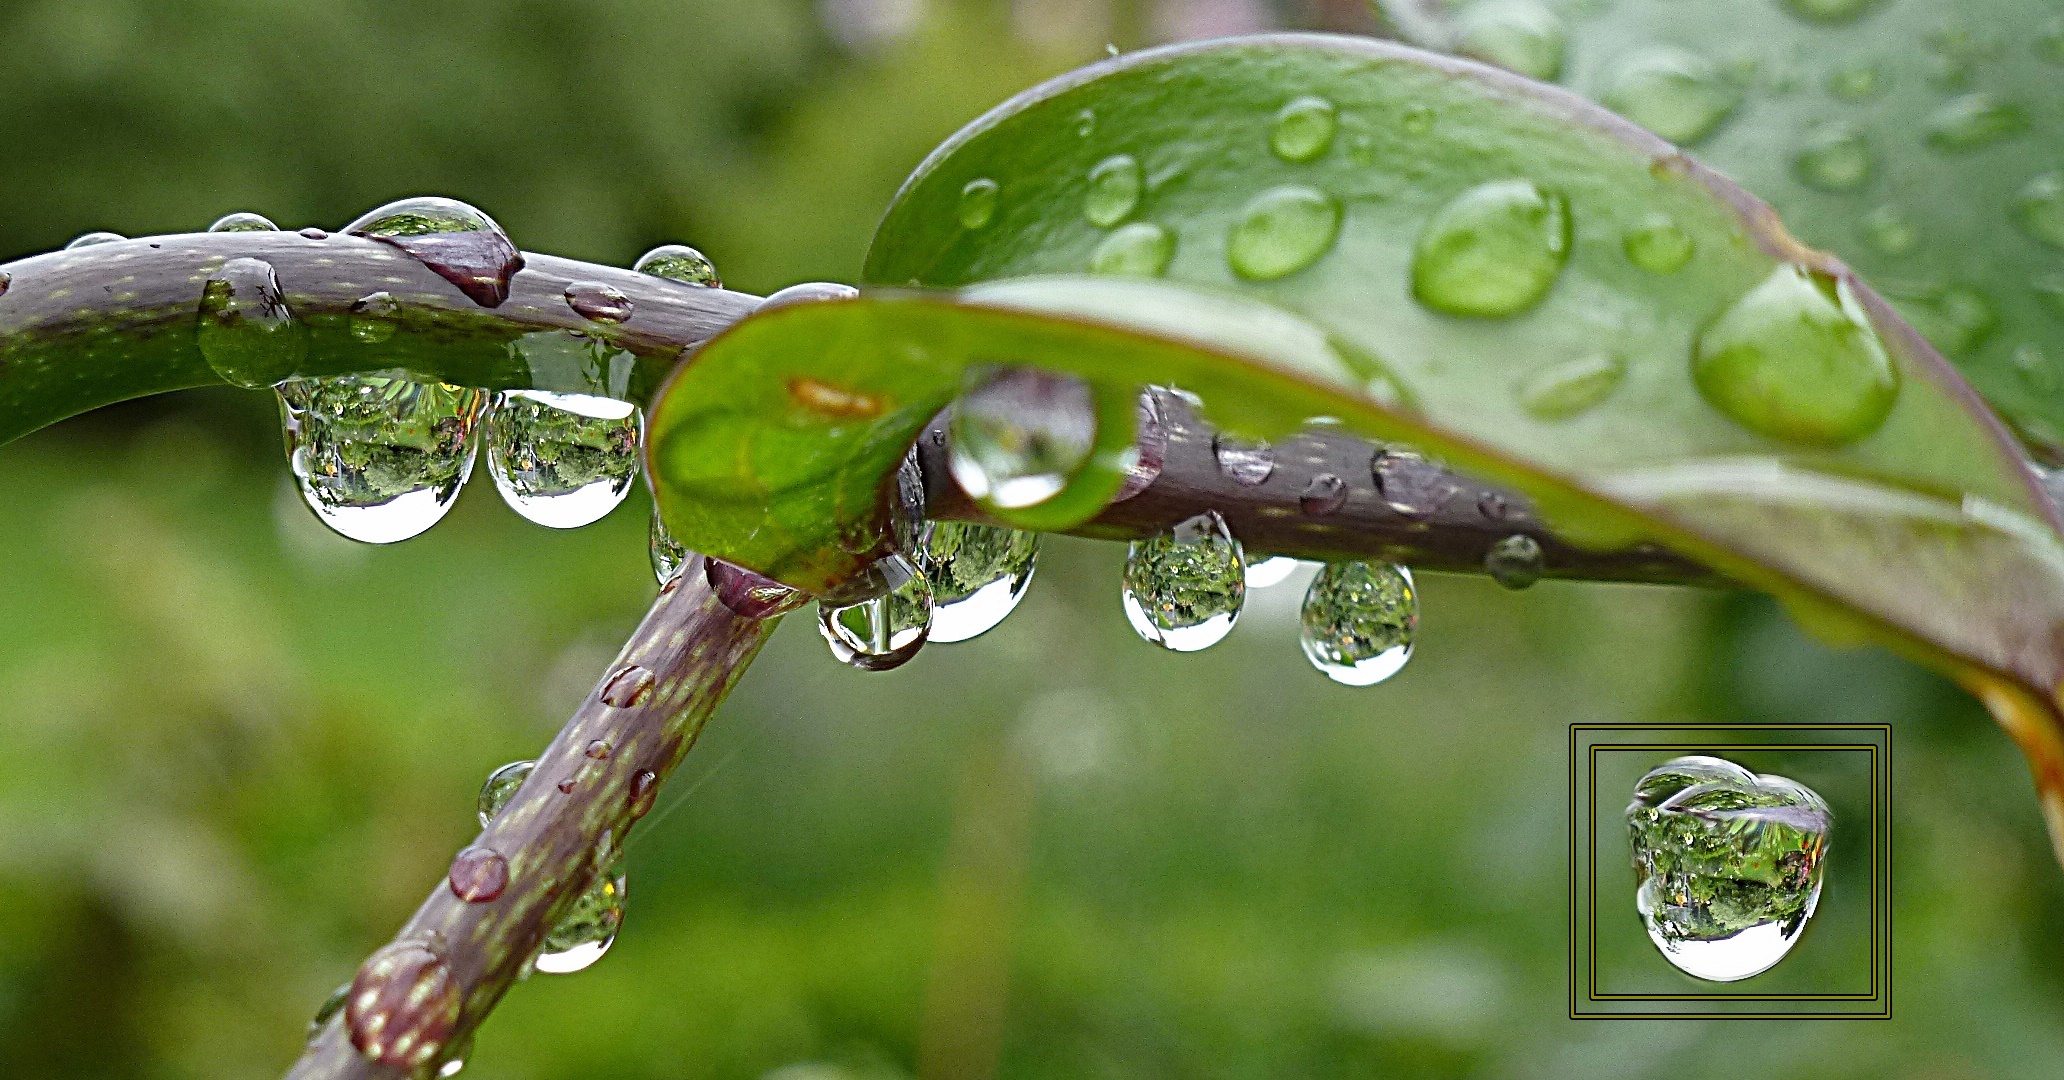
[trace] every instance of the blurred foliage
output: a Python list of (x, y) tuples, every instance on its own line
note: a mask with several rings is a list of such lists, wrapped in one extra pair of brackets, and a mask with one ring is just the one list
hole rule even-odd
[[(1117, 610), (1118, 547), (1052, 541), (1026, 607), (995, 633), (871, 677), (832, 664), (805, 613), (783, 628), (629, 847), (629, 918), (616, 950), (585, 974), (530, 979), (486, 1027), (467, 1075), (490, 1078), (1295, 1077), (2041, 1077), (2064, 1058), (2064, 897), (2020, 758), (1974, 705), (1946, 684), (1880, 654), (1831, 652), (1803, 639), (1762, 601), (1672, 590), (1548, 585), (1509, 595), (1481, 581), (1428, 577), (1418, 659), (1394, 682), (1362, 692), (1327, 684), (1297, 656), (1293, 584), (1255, 593), (1243, 629), (1202, 656), (1170, 656), (1134, 640)], [(641, 498), (576, 534), (535, 529), (499, 505), (483, 474), (443, 526), (394, 549), (362, 548), (324, 532), (287, 488), (271, 403), (225, 389), (103, 410), (0, 451), (0, 1075), (44, 1078), (261, 1078), (285, 1068), (309, 1013), (411, 910), (472, 832), (471, 799), (488, 770), (540, 748), (603, 669), (650, 599)], [(622, 263), (661, 240), (702, 245), (741, 288), (853, 275), (875, 217), (909, 167), (960, 123), (1039, 77), (1156, 36), (1332, 16), (1224, 0), (1131, 5), (1092, 0), (881, 0), (825, 5), (678, 0), (369, 3), (16, 1), (0, 3), (0, 53), (16, 76), (0, 104), (9, 213), (0, 218), (0, 252), (26, 254), (95, 227), (135, 233), (194, 228), (233, 208), (332, 226), (391, 196), (429, 190), (477, 201), (529, 248)], [(1568, 722), (1889, 721), (1896, 729), (1895, 1021), (1578, 1023), (1564, 1019), (1564, 747)]]

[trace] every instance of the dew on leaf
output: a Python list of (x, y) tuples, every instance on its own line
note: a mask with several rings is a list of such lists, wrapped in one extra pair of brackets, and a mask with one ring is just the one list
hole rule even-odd
[(1645, 50), (1621, 62), (1607, 82), (1600, 100), (1609, 108), (1667, 140), (1682, 145), (1694, 145), (1711, 134), (1738, 106), (1742, 96), (1740, 88), (1709, 60), (1693, 53), (1668, 47)]
[(286, 380), (278, 385), (290, 467), (305, 501), (322, 521), (339, 534), (365, 543), (392, 544), (427, 531), (450, 509), (472, 469), (475, 447), (473, 432), (482, 409), (480, 392), (393, 374)]
[(1541, 370), (1519, 383), (1517, 396), (1523, 410), (1537, 419), (1552, 422), (1570, 419), (1594, 408), (1612, 395), (1625, 379), (1626, 365), (1622, 357), (1612, 353), (1598, 353), (1588, 355)]
[(1820, 125), (1808, 133), (1793, 155), (1792, 164), (1794, 175), (1807, 186), (1826, 192), (1845, 193), (1859, 189), (1870, 179), (1873, 168), (1873, 154), (1864, 133), (1853, 125), (1838, 122)]
[(482, 307), (497, 307), (507, 300), (511, 278), (523, 265), (523, 257), (503, 229), (481, 210), (459, 201), (440, 197), (417, 197), (395, 201), (370, 211), (346, 227), (348, 234), (375, 239), (401, 249)]
[(1568, 260), (1572, 230), (1568, 201), (1559, 193), (1543, 189), (1530, 180), (1514, 179), (1483, 184), (1462, 193), (1434, 214), (1416, 240), (1412, 262), (1412, 295), (1431, 309), (1458, 317), (1509, 318), (1533, 308), (1547, 295)]
[(1432, 129), (1435, 119), (1435, 113), (1431, 107), (1422, 103), (1415, 102), (1404, 106), (1399, 117), (1399, 125), (1407, 134), (1425, 134)]
[(1829, 74), (1826, 84), (1828, 92), (1833, 96), (1844, 101), (1857, 102), (1869, 100), (1883, 92), (1886, 81), (1881, 69), (1876, 63), (1868, 61), (1855, 61), (1836, 68)]
[(1896, 257), (1910, 253), (1919, 243), (1918, 229), (1902, 208), (1887, 202), (1874, 208), (1862, 220), (1862, 229), (1865, 240), (1873, 249), (1884, 255)]
[(1270, 135), (1271, 152), (1284, 161), (1295, 164), (1310, 162), (1324, 155), (1332, 146), (1338, 130), (1337, 110), (1332, 102), (1322, 97), (1307, 95), (1292, 100), (1277, 113)]
[(1121, 154), (1106, 158), (1090, 171), (1084, 203), (1084, 216), (1091, 223), (1101, 228), (1112, 228), (1133, 214), (1138, 205), (1145, 185), (1140, 163), (1132, 155)]
[(1567, 48), (1567, 32), (1559, 15), (1538, 0), (1477, 0), (1463, 9), (1457, 18), (1456, 52), (1537, 80), (1553, 82), (1561, 73)]
[(1419, 602), (1410, 570), (1387, 563), (1338, 562), (1328, 563), (1312, 581), (1303, 600), (1300, 613), (1300, 646), (1310, 664), (1333, 681), (1350, 686), (1371, 686), (1393, 677), (1410, 659), (1419, 618)]
[(573, 529), (598, 521), (623, 501), (638, 473), (642, 420), (638, 409), (631, 403), (603, 396), (512, 389), (496, 395), (484, 428), (488, 468), (505, 503), (529, 521), (552, 528)]
[(987, 227), (994, 219), (999, 203), (1000, 187), (996, 181), (988, 178), (980, 178), (970, 181), (963, 187), (957, 209), (957, 218), (964, 229), (979, 230)]
[(1310, 267), (1332, 248), (1340, 230), (1342, 211), (1338, 201), (1321, 191), (1302, 185), (1283, 185), (1261, 193), (1245, 205), (1227, 240), (1227, 260), (1233, 272), (1250, 281), (1272, 281)]
[(1097, 424), (1094, 397), (1087, 383), (1073, 376), (1032, 368), (1009, 368), (993, 373), (954, 403), (948, 424), (950, 471), (958, 485), (979, 504), (1005, 509), (1020, 509), (1040, 504), (1060, 493), (1074, 474), (1087, 461), (1095, 442)]
[(2018, 190), (2013, 203), (2013, 217), (2018, 226), (2028, 235), (2052, 247), (2064, 249), (2064, 172), (2049, 172), (2031, 179)]
[(1671, 216), (1658, 212), (1647, 215), (1626, 230), (1622, 237), (1622, 249), (1629, 261), (1641, 269), (1659, 275), (1672, 274), (1687, 265), (1695, 252), (1695, 240)]
[(1896, 306), (1912, 325), (1939, 350), (1952, 357), (1968, 354), (1989, 340), (1999, 327), (2000, 317), (1996, 305), (1983, 294), (1967, 286), (1954, 285), (1898, 297)]
[(1163, 276), (1172, 260), (1175, 250), (1175, 235), (1161, 225), (1149, 222), (1133, 222), (1117, 229), (1104, 238), (1093, 251), (1090, 262), (1090, 272), (1102, 275), (1151, 278)]
[(1244, 605), (1246, 586), (1244, 553), (1219, 514), (1211, 510), (1180, 523), (1166, 533), (1130, 543), (1120, 596), (1128, 622), (1142, 639), (1176, 652), (1195, 652), (1216, 644), (1232, 630)]
[(1847, 282), (1788, 263), (1745, 294), (1698, 334), (1692, 371), (1699, 391), (1711, 405), (1743, 427), (1767, 436), (1806, 445), (1835, 446), (1853, 442), (1877, 431), (1890, 413), (1900, 387), (1899, 374)]
[(1929, 116), (1925, 124), (1925, 139), (1930, 146), (1942, 151), (1959, 152), (1977, 149), (2019, 134), (2028, 127), (2028, 118), (2021, 106), (1988, 93), (1978, 92), (1961, 96), (1946, 103)]
[(2038, 299), (2049, 312), (2060, 319), (2064, 319), (2064, 273), (2051, 273), (2039, 277), (2030, 284)]

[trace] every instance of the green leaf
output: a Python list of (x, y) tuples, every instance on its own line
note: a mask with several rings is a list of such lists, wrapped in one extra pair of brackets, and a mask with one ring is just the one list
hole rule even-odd
[[(2064, 11), (2049, 0), (1785, 0), (1619, 0), (1561, 5), (1562, 82), (1683, 144), (1776, 208), (1802, 241), (1833, 251), (1879, 288), (2027, 437), (2064, 448), (2064, 96)], [(1512, 0), (1476, 0), (1451, 7), (1437, 0), (1380, 0), (1380, 6), (1404, 36), (1424, 46), (1468, 53), (1463, 37), (1471, 18), (1495, 17)], [(1665, 51), (1692, 58), (1710, 72), (1731, 105), (1708, 129), (1678, 124), (1685, 85), (1640, 87), (1628, 72)], [(1528, 64), (1526, 53), (1475, 54), (1493, 62)]]

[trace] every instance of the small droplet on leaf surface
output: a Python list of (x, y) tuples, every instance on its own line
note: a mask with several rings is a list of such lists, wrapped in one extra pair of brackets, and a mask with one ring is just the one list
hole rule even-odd
[(507, 300), (511, 278), (523, 265), (522, 255), (501, 227), (482, 211), (460, 201), (439, 197), (415, 197), (392, 202), (370, 211), (346, 227), (347, 233), (385, 242), (405, 252), (481, 306), (494, 308)]
[(1561, 73), (1567, 48), (1567, 32), (1561, 17), (1539, 0), (1476, 0), (1463, 8), (1457, 17), (1456, 52), (1536, 80), (1553, 82)]
[(1673, 274), (1687, 265), (1695, 252), (1695, 240), (1668, 214), (1651, 213), (1625, 231), (1622, 238), (1623, 251), (1630, 262), (1643, 270), (1659, 275)]
[(500, 897), (508, 884), (509, 870), (507, 860), (499, 853), (489, 848), (474, 846), (462, 850), (455, 857), (448, 872), (447, 883), (451, 892), (461, 900), (470, 903), (482, 903), (491, 902)]
[(623, 501), (638, 473), (642, 420), (638, 409), (629, 402), (596, 395), (555, 393), (537, 390), (508, 390), (497, 394), (486, 421), (484, 437), (488, 468), (504, 501), (521, 516), (537, 524), (560, 529), (578, 528), (600, 520)]
[(1000, 188), (995, 179), (979, 178), (968, 182), (963, 188), (958, 206), (958, 220), (963, 227), (970, 230), (979, 230), (987, 227), (994, 219), (999, 204)]
[(1793, 156), (1793, 174), (1805, 185), (1825, 192), (1844, 193), (1860, 189), (1869, 181), (1873, 170), (1873, 154), (1865, 134), (1854, 125), (1837, 122), (1818, 126), (1810, 132)]
[(1567, 420), (1589, 411), (1608, 399), (1625, 379), (1626, 363), (1615, 353), (1597, 353), (1575, 359), (1543, 370), (1523, 380), (1518, 386), (1518, 399), (1523, 410), (1536, 419), (1551, 422)]
[(1962, 152), (1977, 149), (2017, 135), (2026, 130), (2028, 123), (2026, 111), (2019, 104), (1982, 92), (1976, 92), (1953, 99), (1940, 107), (1925, 122), (1925, 140), (1932, 148), (1948, 152)]
[(521, 760), (504, 765), (491, 773), (483, 783), (476, 802), (477, 816), (483, 829), (523, 784), (535, 769), (535, 760)]
[(1874, 208), (1862, 220), (1862, 230), (1866, 242), (1879, 253), (1894, 257), (1902, 256), (1914, 250), (1919, 240), (1918, 228), (1899, 206), (1887, 202)]
[(1667, 140), (1682, 145), (1694, 145), (1710, 135), (1739, 106), (1742, 90), (1717, 66), (1702, 56), (1679, 49), (1664, 47), (1642, 51), (1622, 61), (1609, 78), (1600, 100), (1609, 108)]
[(1216, 511), (1208, 511), (1183, 522), (1167, 533), (1130, 543), (1120, 599), (1129, 622), (1142, 639), (1177, 652), (1195, 652), (1216, 644), (1231, 632), (1243, 608), (1246, 589), (1246, 566), (1242, 549)]
[(1332, 145), (1338, 130), (1337, 110), (1332, 102), (1322, 97), (1307, 95), (1292, 100), (1277, 113), (1270, 135), (1270, 146), (1273, 153), (1283, 161), (1294, 164), (1308, 163), (1325, 154)]
[(1854, 442), (1876, 431), (1890, 414), (1899, 392), (1900, 376), (1848, 282), (1793, 264), (1782, 265), (1701, 331), (1696, 342), (1692, 373), (1703, 397), (1718, 410), (1750, 431), (1805, 445), (1836, 446)]
[(1533, 308), (1548, 294), (1568, 260), (1573, 230), (1568, 202), (1562, 195), (1522, 178), (1481, 184), (1457, 196), (1430, 219), (1416, 240), (1412, 262), (1413, 294), (1423, 305), (1450, 316), (1479, 318), (1509, 318)]
[(1091, 254), (1090, 271), (1098, 275), (1152, 278), (1164, 275), (1174, 256), (1176, 243), (1174, 234), (1159, 224), (1148, 222), (1132, 222), (1117, 229), (1104, 238)]
[(1144, 179), (1139, 161), (1130, 155), (1120, 154), (1105, 159), (1090, 171), (1084, 203), (1084, 216), (1092, 224), (1102, 228), (1111, 228), (1125, 221), (1137, 208), (1144, 189)]
[(1227, 258), (1231, 269), (1239, 276), (1250, 281), (1275, 281), (1311, 266), (1334, 247), (1341, 226), (1342, 212), (1338, 199), (1305, 185), (1282, 185), (1256, 196), (1244, 206), (1227, 240)]
[(2064, 249), (2064, 172), (2049, 172), (2031, 179), (2016, 194), (2013, 205), (2014, 220), (2027, 235), (2054, 248)]
[(1088, 459), (1096, 441), (1097, 417), (1093, 393), (1086, 382), (1073, 376), (1034, 368), (1006, 368), (991, 374), (955, 402), (948, 423), (950, 472), (961, 488), (979, 504), (1002, 509), (1021, 509), (1037, 505), (1058, 495)]
[(1408, 569), (1386, 563), (1339, 562), (1327, 564), (1309, 585), (1300, 610), (1300, 646), (1309, 663), (1331, 680), (1349, 686), (1373, 686), (1394, 676), (1409, 661), (1420, 616), (1415, 584)]
[(290, 467), (305, 501), (322, 521), (339, 534), (365, 543), (386, 544), (408, 539), (429, 529), (447, 513), (471, 472), (475, 449), (473, 433), (482, 409), (480, 392), (439, 383), (421, 383), (397, 374), (286, 380), (278, 385)]

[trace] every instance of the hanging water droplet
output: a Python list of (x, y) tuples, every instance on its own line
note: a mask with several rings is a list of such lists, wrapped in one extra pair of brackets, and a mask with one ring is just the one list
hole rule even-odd
[(593, 885), (581, 895), (545, 938), (533, 962), (536, 972), (548, 974), (574, 973), (586, 969), (607, 953), (613, 944), (623, 919), (627, 882), (620, 855), (602, 871)]
[(1459, 492), (1459, 487), (1444, 469), (1415, 453), (1398, 449), (1386, 448), (1377, 452), (1372, 459), (1371, 473), (1380, 497), (1394, 512), (1407, 517), (1418, 518), (1434, 514)]
[(487, 465), (503, 500), (520, 515), (537, 524), (560, 529), (580, 528), (605, 516), (624, 500), (638, 472), (642, 421), (637, 407), (609, 397), (512, 389), (496, 395), (485, 426)]
[(819, 629), (837, 660), (862, 670), (881, 671), (901, 666), (915, 656), (928, 639), (933, 613), (933, 597), (926, 575), (900, 555), (891, 555), (869, 567), (869, 580), (856, 599), (826, 597), (819, 600)]
[(1658, 212), (1649, 214), (1625, 231), (1622, 238), (1622, 250), (1631, 263), (1647, 272), (1662, 275), (1674, 273), (1686, 266), (1695, 252), (1695, 240), (1669, 215)]
[(380, 291), (363, 296), (352, 304), (348, 318), (349, 332), (354, 339), (365, 344), (379, 344), (391, 338), (396, 331), (401, 314), (401, 306), (388, 292)]
[(1339, 201), (1316, 189), (1301, 185), (1284, 185), (1262, 192), (1245, 205), (1226, 242), (1229, 267), (1240, 277), (1253, 281), (1277, 280), (1313, 265), (1334, 246), (1341, 226), (1342, 210)]
[(1814, 913), (1821, 891), (1834, 815), (1823, 799), (1809, 788), (1783, 777), (1754, 774), (1730, 761), (1690, 755), (1669, 761), (1640, 778), (1626, 812), (1637, 884), (1636, 907), (1653, 942), (1672, 965), (1698, 979), (1735, 982), (1768, 970), (1790, 951)]
[(1299, 564), (1297, 559), (1285, 556), (1269, 556), (1247, 566), (1245, 576), (1246, 587), (1250, 590), (1268, 588), (1282, 583), (1294, 574)]
[(927, 521), (922, 528), (916, 558), (930, 584), (934, 604), (928, 641), (950, 643), (972, 639), (998, 625), (1019, 605), (1035, 573), (1039, 534), (983, 525), (948, 521)]
[(475, 846), (463, 849), (455, 856), (447, 875), (447, 884), (451, 892), (462, 901), (470, 903), (485, 903), (494, 901), (501, 896), (509, 881), (509, 869), (507, 861), (501, 854), (489, 848)]
[(64, 250), (74, 250), (124, 240), (128, 238), (118, 233), (104, 231), (96, 231), (82, 234), (66, 244)]
[(712, 262), (697, 249), (681, 244), (667, 244), (653, 248), (640, 257), (632, 266), (635, 271), (666, 279), (704, 287), (721, 288), (722, 282)]
[(958, 207), (958, 219), (962, 226), (969, 230), (979, 230), (987, 227), (994, 219), (999, 203), (1000, 187), (994, 179), (979, 178), (969, 182), (963, 187)]
[(491, 773), (483, 783), (476, 802), (477, 815), (481, 826), (485, 827), (530, 776), (535, 767), (535, 760), (521, 760), (504, 765)]
[(681, 570), (692, 554), (685, 546), (675, 541), (666, 528), (656, 507), (651, 521), (649, 551), (652, 568), (661, 586), (669, 584)]
[(1143, 639), (1177, 652), (1195, 652), (1216, 644), (1232, 630), (1245, 603), (1246, 571), (1243, 551), (1218, 513), (1211, 510), (1180, 523), (1167, 533), (1130, 543), (1120, 596), (1128, 621)]
[(1871, 178), (1873, 157), (1865, 135), (1854, 125), (1837, 122), (1822, 125), (1812, 131), (1794, 154), (1793, 169), (1795, 176), (1806, 185), (1826, 192), (1843, 193), (1859, 189)]
[(779, 582), (719, 559), (705, 558), (705, 578), (717, 599), (736, 615), (744, 618), (767, 619), (792, 611), (807, 601), (806, 595)]
[(1143, 175), (1139, 161), (1130, 155), (1120, 154), (1105, 159), (1092, 169), (1088, 178), (1088, 188), (1084, 203), (1084, 214), (1087, 220), (1100, 228), (1110, 228), (1119, 224), (1132, 214), (1137, 207), (1144, 187)]
[(1877, 206), (1864, 217), (1862, 224), (1865, 240), (1877, 251), (1888, 256), (1897, 257), (1912, 252), (1919, 240), (1917, 228), (1900, 207), (1890, 203)]
[(2026, 183), (2015, 196), (2013, 209), (2015, 221), (2028, 235), (2053, 247), (2064, 249), (2064, 173), (2052, 172), (2037, 176)]
[(313, 1042), (343, 1007), (351, 989), (351, 984), (346, 983), (338, 986), (322, 1003), (314, 1013), (306, 1029), (306, 1041)]
[(1093, 394), (1088, 384), (1073, 376), (1032, 368), (1007, 368), (993, 374), (955, 402), (948, 422), (950, 474), (969, 496), (985, 506), (1016, 510), (1040, 504), (1058, 494), (1089, 456), (1095, 442), (1097, 422)]
[(1157, 389), (1149, 387), (1138, 395), (1136, 406), (1136, 430), (1132, 459), (1119, 491), (1113, 498), (1114, 503), (1133, 498), (1150, 487), (1159, 476), (1165, 464), (1167, 441), (1167, 430), (1163, 419)]
[(1348, 486), (1342, 478), (1330, 473), (1319, 473), (1310, 480), (1300, 496), (1300, 509), (1306, 514), (1312, 516), (1326, 516), (1337, 512), (1344, 507), (1349, 496)]
[(1538, 0), (1477, 0), (1463, 9), (1458, 18), (1456, 52), (1537, 80), (1553, 81), (1561, 74), (1567, 45), (1567, 33), (1561, 18)]
[(1779, 267), (1698, 334), (1692, 370), (1701, 395), (1718, 410), (1751, 431), (1801, 444), (1832, 446), (1851, 443), (1877, 430), (1889, 415), (1900, 388), (1899, 375), (1848, 282), (1791, 263)]
[(1219, 432), (1213, 439), (1213, 454), (1221, 473), (1242, 486), (1260, 486), (1273, 474), (1275, 466), (1274, 452), (1267, 443), (1249, 443)]
[(1531, 309), (1547, 295), (1568, 260), (1573, 229), (1566, 197), (1520, 178), (1478, 185), (1456, 197), (1430, 219), (1416, 241), (1412, 264), (1412, 291), (1418, 300), (1436, 311), (1460, 317), (1509, 318)]
[(423, 383), (395, 374), (288, 380), (278, 385), (290, 465), (306, 502), (323, 522), (346, 537), (368, 543), (393, 543), (418, 535), (434, 525), (450, 508), (471, 471), (474, 452), (473, 430), (481, 411), (481, 393), (440, 383)]
[(234, 212), (217, 219), (206, 230), (211, 233), (228, 233), (278, 231), (278, 226), (269, 219), (260, 214), (249, 212)]
[(1617, 354), (1601, 353), (1579, 358), (1541, 371), (1521, 382), (1518, 391), (1518, 401), (1528, 414), (1540, 420), (1552, 422), (1569, 419), (1592, 409), (1611, 396), (1624, 380), (1626, 371), (1625, 362)]
[(1090, 262), (1090, 272), (1101, 275), (1154, 278), (1163, 275), (1172, 261), (1176, 243), (1174, 234), (1159, 224), (1147, 222), (1133, 222), (1119, 228), (1104, 238), (1093, 251)]
[(1828, 24), (1847, 22), (1858, 16), (1878, 0), (1784, 0), (1784, 6), (1796, 15), (1810, 21)]
[(1826, 85), (1830, 94), (1845, 101), (1856, 102), (1866, 101), (1877, 96), (1884, 90), (1885, 82), (1881, 69), (1874, 63), (1863, 59), (1845, 64), (1829, 74)]
[(1742, 90), (1707, 58), (1681, 50), (1667, 47), (1643, 51), (1623, 61), (1610, 77), (1600, 101), (1607, 107), (1669, 141), (1692, 146), (1711, 134), (1737, 108)]
[(2019, 134), (2028, 126), (2027, 114), (2019, 105), (1987, 93), (1979, 92), (1964, 95), (1946, 103), (1930, 116), (1925, 126), (1927, 144), (1939, 150), (1957, 152), (1976, 149)]
[(574, 312), (589, 320), (605, 323), (620, 323), (630, 319), (635, 306), (620, 290), (602, 283), (583, 281), (576, 281), (568, 284), (563, 294), (568, 305)]
[(1523, 534), (1516, 534), (1500, 539), (1489, 548), (1484, 559), (1484, 566), (1488, 574), (1500, 585), (1508, 589), (1523, 590), (1533, 585), (1541, 578), (1545, 569), (1544, 553), (1536, 538)]
[(269, 387), (291, 376), (306, 358), (308, 347), (306, 332), (290, 311), (272, 265), (261, 260), (240, 257), (224, 263), (205, 283), (200, 304), (196, 338), (199, 350), (211, 368), (229, 384), (250, 389)]
[(1331, 101), (1319, 96), (1302, 96), (1291, 101), (1278, 112), (1270, 136), (1270, 145), (1273, 153), (1283, 161), (1295, 164), (1310, 162), (1325, 154), (1335, 139), (1338, 128), (1337, 110)]
[(511, 277), (523, 266), (523, 257), (503, 229), (481, 210), (456, 200), (438, 197), (416, 197), (391, 202), (365, 214), (344, 229), (348, 234), (380, 240), (404, 251), (480, 305), (491, 308), (506, 302)]
[(385, 947), (364, 962), (352, 984), (345, 1005), (346, 1027), (353, 1045), (373, 1065), (411, 1072), (437, 1059), (456, 1028), (462, 1003), (460, 990), (443, 958), (426, 946), (415, 942), (402, 942)]
[(825, 282), (807, 282), (790, 286), (776, 291), (765, 298), (755, 311), (764, 312), (796, 304), (844, 301), (859, 296), (859, 289), (841, 283)]
[(1410, 659), (1419, 618), (1419, 607), (1415, 584), (1408, 569), (1386, 563), (1342, 562), (1327, 564), (1310, 585), (1302, 603), (1300, 645), (1310, 663), (1333, 681), (1352, 686), (1372, 686), (1393, 677)]

